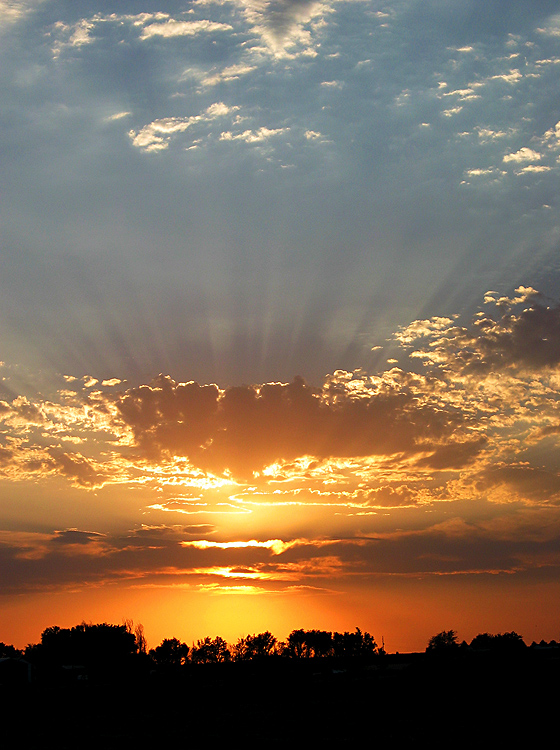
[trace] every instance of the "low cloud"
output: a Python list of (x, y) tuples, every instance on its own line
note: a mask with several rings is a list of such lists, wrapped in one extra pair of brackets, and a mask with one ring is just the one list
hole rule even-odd
[(395, 366), (377, 373), (335, 371), (317, 388), (303, 379), (221, 388), (214, 384), (179, 382), (164, 374), (149, 383), (130, 388), (115, 379), (65, 376), (57, 401), (18, 397), (0, 402), (0, 475), (5, 481), (64, 482), (85, 493), (118, 485), (143, 487), (151, 493), (145, 507), (157, 517), (198, 517), (204, 524), (219, 516), (241, 517), (275, 505), (330, 508), (346, 515), (370, 512), (375, 507), (397, 508), (452, 501), (460, 497), (489, 498), (500, 504), (508, 491), (520, 504), (556, 503), (558, 468), (552, 460), (551, 446), (557, 442), (560, 371), (560, 308), (527, 285), (510, 296), (487, 292), (484, 309), (463, 325), (456, 315), (414, 321), (396, 333)]
[(373, 387), (356, 380), (349, 389), (341, 383), (332, 382), (322, 389), (314, 389), (299, 378), (288, 384), (270, 384), (229, 388), (223, 391), (211, 386), (201, 386), (195, 383), (179, 384), (167, 377), (161, 377), (152, 385), (126, 391), (117, 402), (117, 409), (125, 423), (133, 432), (137, 444), (153, 461), (163, 455), (185, 455), (195, 466), (219, 474), (229, 471), (238, 476), (249, 476), (269, 465), (309, 455), (319, 459), (420, 452), (433, 442), (439, 442), (459, 428), (462, 420), (459, 414), (443, 414), (429, 405), (421, 403), (404, 389), (394, 391), (382, 382)]

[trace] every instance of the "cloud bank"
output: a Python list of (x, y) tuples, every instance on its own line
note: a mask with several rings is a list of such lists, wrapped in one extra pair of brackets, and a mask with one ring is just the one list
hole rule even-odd
[[(51, 533), (4, 532), (6, 591), (17, 591), (19, 586), (69, 585), (80, 577), (99, 581), (135, 579), (165, 585), (178, 577), (190, 586), (222, 586), (248, 579), (267, 590), (300, 584), (318, 586), (326, 576), (333, 584), (359, 576), (517, 573), (557, 567), (559, 553), (560, 468), (557, 447), (560, 430), (560, 308), (529, 287), (519, 287), (511, 298), (487, 292), (483, 309), (463, 326), (456, 317), (417, 320), (396, 332), (399, 365), (374, 373), (336, 371), (318, 388), (297, 377), (291, 382), (220, 388), (216, 384), (180, 383), (163, 374), (149, 384), (128, 388), (118, 381), (67, 377), (57, 400), (32, 400), (22, 396), (0, 402), (2, 433), (0, 469), (5, 486), (24, 481), (71, 484), (92, 505), (98, 493), (142, 493), (148, 518), (160, 520), (125, 534), (69, 528)], [(224, 537), (223, 518), (241, 515), (251, 529), (251, 517), (284, 512), (285, 537)], [(298, 536), (295, 529), (319, 509), (328, 520), (319, 536)], [(200, 516), (201, 523), (185, 527), (185, 517)]]

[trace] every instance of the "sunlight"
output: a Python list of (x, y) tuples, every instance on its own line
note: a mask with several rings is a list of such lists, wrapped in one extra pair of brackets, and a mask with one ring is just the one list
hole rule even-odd
[(261, 542), (254, 540), (244, 541), (220, 542), (216, 542), (204, 540), (188, 541), (182, 541), (180, 546), (187, 547), (193, 547), (199, 549), (209, 549), (213, 548), (224, 549), (249, 548), (263, 548), (271, 550), (273, 554), (278, 555), (293, 546), (294, 542), (286, 542), (276, 539)]

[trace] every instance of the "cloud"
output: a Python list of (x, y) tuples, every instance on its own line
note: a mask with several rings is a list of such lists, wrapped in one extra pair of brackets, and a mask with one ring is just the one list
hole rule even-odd
[(270, 129), (265, 127), (262, 127), (257, 130), (246, 130), (238, 134), (234, 134), (229, 131), (222, 132), (220, 135), (220, 140), (227, 141), (241, 140), (247, 143), (255, 143), (264, 141), (270, 138), (287, 132), (287, 128)]
[(202, 79), (203, 84), (209, 86), (213, 86), (223, 82), (229, 82), (237, 79), (250, 73), (256, 69), (257, 66), (240, 63), (225, 67), (221, 71), (209, 74)]
[(431, 455), (418, 459), (417, 466), (424, 466), (440, 470), (445, 469), (460, 469), (472, 463), (484, 448), (487, 443), (487, 438), (483, 435), (482, 437), (460, 442), (455, 442), (447, 443), (438, 447)]
[(524, 147), (514, 153), (508, 154), (503, 157), (503, 161), (506, 163), (511, 162), (517, 162), (536, 161), (541, 159), (542, 155), (538, 152), (526, 147)]
[(78, 453), (67, 453), (54, 449), (48, 450), (53, 462), (53, 468), (59, 473), (73, 481), (79, 486), (90, 487), (102, 486), (105, 480), (104, 475), (100, 472), (92, 461), (83, 456)]
[[(413, 339), (430, 338), (429, 346), (417, 349), (414, 355), (433, 363), (437, 362), (455, 372), (476, 372), (480, 374), (501, 371), (509, 369), (534, 370), (557, 367), (560, 362), (560, 304), (548, 305), (539, 299), (538, 294), (532, 288), (518, 287), (519, 296), (515, 298), (502, 297), (497, 299), (489, 292), (486, 298), (486, 302), (495, 304), (500, 315), (494, 318), (482, 313), (477, 316), (470, 327), (460, 327), (442, 322), (444, 330), (435, 327), (432, 331), (425, 321), (415, 323), (399, 332), (396, 337), (405, 344), (411, 344)], [(525, 303), (525, 307), (518, 309)]]
[[(142, 487), (151, 493), (145, 503), (152, 514), (197, 515), (203, 521), (212, 516), (243, 516), (260, 507), (287, 505), (331, 508), (345, 514), (362, 513), (373, 507), (406, 507), (450, 500), (470, 493), (500, 499), (507, 472), (493, 474), (504, 479), (481, 481), (491, 465), (522, 466), (511, 477), (532, 476), (536, 490), (518, 480), (517, 499), (531, 504), (553, 492), (557, 468), (544, 456), (541, 442), (557, 440), (560, 351), (560, 309), (526, 285), (510, 296), (488, 292), (484, 300), (489, 311), (476, 313), (470, 324), (460, 325), (457, 316), (416, 320), (396, 333), (401, 349), (395, 352), (400, 366), (376, 373), (336, 371), (318, 388), (298, 378), (286, 383), (278, 382), (221, 388), (214, 384), (182, 383), (162, 375), (150, 383), (132, 387), (106, 378), (98, 391), (89, 378), (65, 377), (59, 401), (18, 397), (0, 403), (0, 474), (7, 481), (44, 481), (57, 478), (86, 493), (117, 485)], [(522, 455), (530, 445), (534, 453)]]
[(201, 32), (210, 33), (218, 31), (228, 31), (232, 29), (232, 26), (224, 23), (214, 22), (204, 19), (193, 21), (179, 21), (170, 19), (163, 22), (147, 24), (143, 27), (140, 39), (147, 39), (156, 36), (167, 38), (185, 36), (194, 36)]
[(560, 473), (539, 467), (532, 466), (527, 463), (517, 463), (507, 464), (503, 463), (488, 467), (475, 481), (483, 482), (492, 491), (494, 500), (498, 502), (513, 502), (521, 500), (529, 503), (546, 504), (560, 504)]
[(40, 5), (45, 0), (0, 0), (0, 32), (5, 27), (13, 24)]
[(514, 69), (507, 72), (509, 73), (499, 74), (492, 76), (492, 80), (500, 80), (510, 84), (514, 84), (518, 82), (523, 77), (518, 69)]
[(230, 107), (221, 102), (216, 102), (211, 105), (201, 114), (188, 117), (169, 117), (153, 121), (138, 131), (130, 130), (129, 136), (134, 146), (146, 152), (153, 152), (167, 149), (173, 135), (184, 132), (193, 126), (212, 122), (214, 120), (225, 116), (238, 109), (238, 107)]
[(84, 531), (74, 528), (60, 531), (56, 531), (54, 536), (52, 539), (53, 544), (70, 545), (88, 545), (102, 541), (106, 536), (97, 532)]
[(132, 113), (128, 111), (122, 111), (106, 117), (105, 120), (108, 122), (117, 121), (130, 116)]
[(330, 9), (329, 3), (316, 0), (236, 0), (243, 11), (244, 16), (254, 32), (258, 34), (270, 52), (280, 58), (293, 56), (297, 47), (305, 54), (312, 50), (313, 43), (309, 25), (313, 22), (317, 23)]
[(308, 455), (319, 459), (369, 456), (419, 452), (450, 435), (459, 428), (462, 420), (458, 414), (442, 414), (427, 404), (421, 403), (402, 387), (393, 389), (382, 381), (374, 385), (358, 380), (347, 385), (333, 380), (322, 389), (311, 388), (299, 377), (289, 384), (273, 383), (257, 386), (232, 387), (221, 391), (211, 386), (200, 386), (195, 383), (179, 384), (167, 377), (161, 377), (152, 385), (129, 390), (120, 397), (116, 406), (127, 427), (131, 429), (139, 448), (154, 460), (163, 455), (184, 455), (196, 466), (219, 475), (229, 471), (235, 476), (247, 476), (279, 461), (287, 461)]

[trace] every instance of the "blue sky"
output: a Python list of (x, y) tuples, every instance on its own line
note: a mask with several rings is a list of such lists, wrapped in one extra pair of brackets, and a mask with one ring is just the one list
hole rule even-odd
[(520, 282), (553, 294), (557, 282), (559, 134), (558, 88), (560, 16), (553, 16), (554, 3), (431, 3), (311, 2), (85, 3), (81, 2), (2, 2), (0, 17), (2, 40), (2, 231), (4, 252), (1, 319), (5, 359), (35, 367), (144, 381), (164, 370), (176, 378), (229, 383), (258, 382), (300, 374), (318, 384), (332, 370), (369, 365), (369, 350), (416, 317), (471, 312), (489, 288), (509, 294)]
[[(232, 638), (266, 612), (261, 627), (382, 628), (397, 633), (401, 649), (415, 647), (442, 627), (523, 630), (532, 611), (534, 636), (553, 638), (560, 579), (559, 360), (560, 15), (555, 2), (318, 1), (120, 2), (0, 0), (0, 520), (8, 633), (20, 633), (24, 608), (36, 603), (45, 628), (53, 618), (106, 619), (133, 616), (162, 637), (173, 635), (173, 606), (157, 621), (151, 596), (183, 597), (199, 614), (190, 635), (220, 624), (229, 610), (209, 604), (240, 596)], [(479, 626), (458, 602), (462, 597), (489, 619)], [(385, 619), (365, 602), (384, 601)], [(39, 599), (56, 591), (59, 609)], [(413, 608), (417, 619), (404, 626), (403, 613)], [(250, 606), (262, 594), (268, 607)]]

